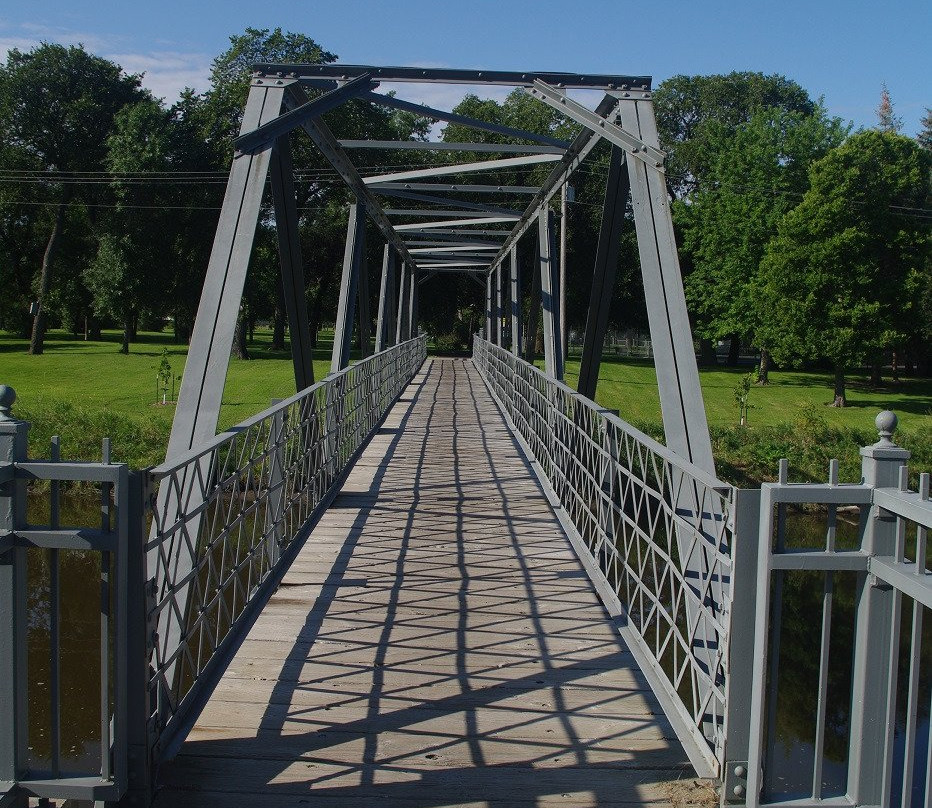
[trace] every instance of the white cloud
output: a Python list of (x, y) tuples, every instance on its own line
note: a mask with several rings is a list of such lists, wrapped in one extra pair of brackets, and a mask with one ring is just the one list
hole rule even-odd
[(173, 51), (155, 51), (146, 53), (110, 53), (105, 56), (121, 65), (127, 73), (143, 73), (143, 83), (156, 97), (163, 98), (170, 104), (177, 99), (181, 91), (186, 87), (192, 87), (198, 90), (203, 90), (207, 88), (211, 58), (204, 54)]
[(186, 86), (201, 90), (207, 88), (211, 57), (203, 53), (167, 49), (142, 52), (133, 52), (125, 38), (109, 38), (64, 28), (32, 23), (23, 23), (14, 28), (0, 23), (0, 59), (5, 59), (10, 49), (29, 50), (43, 42), (67, 45), (82, 43), (87, 50), (117, 63), (128, 73), (144, 74), (142, 82), (156, 97), (163, 98), (168, 103), (175, 101)]

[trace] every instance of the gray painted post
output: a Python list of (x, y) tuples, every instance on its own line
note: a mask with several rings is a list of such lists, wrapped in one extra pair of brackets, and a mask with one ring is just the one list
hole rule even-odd
[(496, 284), (495, 327), (494, 331), (496, 336), (495, 343), (499, 346), (503, 346), (503, 320), (504, 316), (503, 293), (503, 267), (500, 263), (495, 270)]
[(728, 648), (725, 699), (725, 750), (716, 750), (716, 756), (724, 764), (721, 773), (723, 802), (744, 804), (747, 798), (747, 780), (751, 726), (751, 717), (748, 709), (754, 680), (754, 647), (761, 504), (761, 490), (735, 489), (733, 542), (731, 548), (731, 613), (725, 616), (728, 626)]
[(594, 268), (577, 391), (591, 400), (595, 397), (609, 312), (616, 276), (621, 230), (630, 189), (627, 173), (623, 167), (624, 151), (613, 145), (605, 193), (602, 220)]
[(361, 252), (364, 248), (365, 228), (365, 214), (360, 203), (352, 203), (349, 208), (348, 222), (340, 289), (335, 326), (331, 368), (332, 374), (348, 366), (352, 337)]
[(411, 272), (410, 267), (407, 262), (402, 262), (400, 271), (395, 334), (395, 344), (399, 344), (408, 339), (408, 328), (407, 303), (409, 290), (411, 282)]
[(412, 266), (411, 273), (410, 298), (410, 331), (409, 338), (414, 338), (418, 336), (419, 332), (419, 283), (415, 269)]
[(365, 249), (365, 216), (362, 216), (362, 242), (359, 250), (358, 291), (358, 340), (361, 360), (371, 355), (372, 349), (371, 331), (372, 327), (370, 303), (368, 266)]
[(486, 276), (486, 295), (485, 312), (486, 316), (485, 339), (490, 342), (493, 342), (493, 324), (494, 320), (493, 301), (493, 281), (492, 277), (493, 273), (489, 272)]
[[(865, 571), (858, 574), (856, 606), (848, 778), (848, 795), (856, 805), (884, 805), (890, 788), (892, 756), (879, 753), (892, 741), (894, 703), (889, 703), (890, 685), (895, 681), (901, 602), (894, 589), (881, 583)], [(891, 411), (879, 413), (875, 421), (880, 437), (875, 444), (860, 449), (864, 483), (875, 488), (898, 488), (900, 471), (910, 457), (910, 452), (896, 446), (891, 439), (898, 420)], [(871, 556), (893, 556), (896, 544), (896, 519), (872, 504), (862, 549)]]
[(283, 294), (288, 321), (291, 347), (297, 392), (314, 384), (313, 357), (306, 301), (303, 265), (299, 234), (299, 219), (296, 203), (293, 179), (293, 167), (289, 136), (285, 135), (277, 139), (272, 152), (271, 169), (271, 187), (275, 212), (282, 280)]
[(389, 346), (391, 338), (391, 319), (394, 301), (395, 254), (391, 245), (386, 244), (383, 251), (383, 260), (380, 286), (376, 333), (375, 352), (380, 352)]
[(511, 352), (516, 356), (521, 357), (521, 326), (521, 294), (519, 268), (517, 256), (517, 249), (514, 245), (509, 252), (510, 277), (511, 291), (510, 297), (511, 315)]
[(541, 312), (541, 267), (539, 243), (539, 238), (535, 242), (535, 258), (533, 262), (528, 319), (526, 326), (525, 348), (525, 360), (532, 365), (536, 357), (536, 349), (537, 333)]
[[(28, 716), (27, 691), (27, 581), (26, 550), (21, 547), (12, 547), (0, 552), (0, 717), (0, 782), (12, 784), (22, 776), (27, 766)], [(16, 397), (12, 388), (0, 384), (0, 534), (26, 524), (26, 494), (25, 481), (14, 478), (14, 463), (27, 459), (28, 432), (30, 424), (13, 418), (10, 411)], [(7, 796), (10, 808), (24, 808), (29, 804), (25, 795)], [(11, 793), (16, 794), (15, 785)]]
[(538, 217), (538, 229), (540, 252), (541, 302), (543, 313), (544, 356), (546, 374), (552, 378), (563, 381), (563, 366), (562, 337), (560, 333), (560, 319), (559, 304), (560, 298), (559, 279), (552, 213), (546, 208), (541, 208)]

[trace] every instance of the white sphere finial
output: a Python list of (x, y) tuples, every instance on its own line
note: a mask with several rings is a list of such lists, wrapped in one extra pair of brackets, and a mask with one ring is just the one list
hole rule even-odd
[(14, 389), (7, 385), (0, 385), (0, 422), (5, 421), (10, 421), (15, 420), (11, 414), (11, 408), (16, 399), (16, 393)]

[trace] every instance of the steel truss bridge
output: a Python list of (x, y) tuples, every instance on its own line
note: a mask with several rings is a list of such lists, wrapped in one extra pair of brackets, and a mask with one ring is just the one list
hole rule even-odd
[[(717, 781), (723, 803), (793, 807), (931, 805), (932, 755), (928, 741), (929, 649), (921, 631), (932, 603), (927, 532), (932, 520), (928, 473), (909, 491), (906, 452), (893, 443), (894, 416), (878, 415), (879, 442), (863, 449), (863, 480), (842, 485), (833, 464), (826, 484), (790, 484), (784, 460), (777, 483), (739, 490), (716, 476), (680, 274), (648, 77), (327, 65), (261, 64), (255, 68), (212, 251), (164, 464), (139, 471), (108, 461), (64, 462), (54, 444), (48, 460), (28, 459), (28, 425), (11, 414), (12, 390), (0, 390), (0, 806), (21, 808), (37, 798), (91, 800), (103, 805), (616, 805), (669, 799), (665, 784), (694, 772)], [(230, 348), (267, 179), (271, 185), (297, 392), (220, 435), (216, 430)], [(303, 128), (352, 191), (330, 375), (314, 381), (289, 136)], [(635, 224), (665, 431), (663, 446), (593, 401), (618, 256), (619, 232), (630, 199)], [(600, 141), (611, 144), (611, 157), (577, 391), (564, 385), (560, 275), (550, 203)], [(821, 646), (804, 650), (818, 662), (805, 794), (782, 791), (777, 765), (784, 583), (805, 571), (821, 581)], [(378, 90), (381, 82), (501, 85), (520, 89), (580, 125), (570, 142), (418, 105)], [(102, 578), (88, 581), (87, 596), (100, 599), (99, 691), (62, 693), (60, 553), (76, 550), (100, 554)], [(418, 288), (464, 272), (486, 288), (486, 321), (469, 360), (429, 359), (418, 325)], [(507, 137), (503, 144), (338, 140), (322, 116), (352, 98)], [(48, 727), (30, 725), (35, 680), (27, 664), (30, 621), (26, 565), (31, 554), (45, 554), (50, 568)], [(842, 584), (856, 593), (844, 760), (827, 758), (830, 688), (837, 686), (833, 599)], [(99, 767), (77, 772), (62, 751), (61, 715), (69, 699), (95, 704), (101, 715)], [(455, 162), (372, 176), (361, 176), (348, 154), (365, 148), (445, 151)], [(78, 527), (61, 524), (60, 487), (75, 479), (101, 487), (101, 523)], [(364, 251), (368, 221), (386, 242), (374, 319)], [(539, 187), (482, 184), (482, 172), (551, 164)], [(825, 534), (815, 547), (793, 535), (793, 511), (803, 504), (822, 514)], [(50, 499), (44, 524), (26, 510), (26, 486), (40, 480)], [(516, 253), (522, 237), (538, 242), (532, 277), (522, 279)], [(841, 509), (858, 519), (856, 543), (837, 539)], [(36, 731), (49, 736), (50, 757), (40, 766), (29, 757)], [(575, 89), (603, 92), (593, 111), (572, 98)], [(544, 369), (533, 365), (537, 322), (543, 330)], [(824, 770), (842, 765), (843, 787), (827, 786)], [(354, 331), (362, 358), (349, 364)]]

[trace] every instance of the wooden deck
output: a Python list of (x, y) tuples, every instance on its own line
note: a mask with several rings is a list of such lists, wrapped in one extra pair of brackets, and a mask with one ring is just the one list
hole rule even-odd
[(368, 447), (249, 634), (177, 758), (161, 767), (156, 808), (249, 806), (273, 808), (296, 805), (400, 808), (454, 806), (607, 806), (669, 801), (667, 781), (693, 776), (685, 754), (592, 589), (544, 495), (472, 364), (464, 360), (428, 360)]

